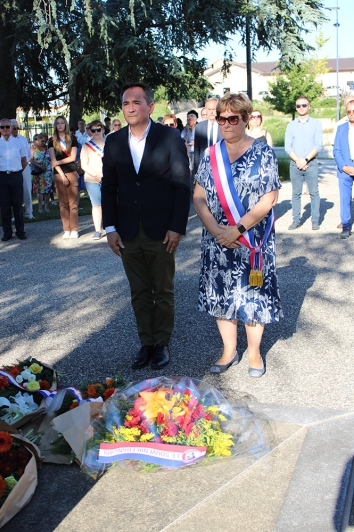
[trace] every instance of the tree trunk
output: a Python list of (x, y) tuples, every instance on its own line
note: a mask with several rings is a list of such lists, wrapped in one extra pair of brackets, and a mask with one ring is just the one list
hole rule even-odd
[(11, 26), (5, 23), (5, 26), (2, 22), (0, 17), (0, 81), (0, 118), (16, 118), (17, 100), (17, 89), (14, 65), (11, 55), (11, 51), (13, 44), (13, 32)]
[[(76, 75), (70, 72), (69, 76), (69, 80), (70, 118), (69, 122), (70, 126), (76, 128), (77, 130), (78, 122), (82, 117), (84, 108), (84, 101), (85, 95), (87, 88), (87, 75), (84, 71), (79, 71)], [(73, 61), (73, 67), (75, 68), (80, 61), (80, 59)]]
[(247, 94), (250, 100), (252, 101), (252, 53), (251, 43), (250, 26), (249, 19), (247, 16), (246, 21), (246, 55), (247, 77)]

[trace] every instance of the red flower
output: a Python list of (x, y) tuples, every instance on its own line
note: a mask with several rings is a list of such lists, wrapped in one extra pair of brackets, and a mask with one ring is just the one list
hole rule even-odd
[(96, 388), (94, 384), (89, 384), (87, 390), (88, 399), (89, 398), (97, 398), (97, 392)]
[(130, 420), (126, 420), (124, 423), (125, 426), (130, 428), (135, 427), (138, 425), (141, 420), (140, 417), (136, 416), (138, 417), (134, 417)]
[(69, 410), (75, 409), (75, 408), (79, 406), (79, 402), (77, 400), (73, 400), (72, 404), (70, 405)]
[(21, 373), (21, 368), (17, 366), (13, 366), (9, 371), (10, 374), (15, 377)]
[(190, 390), (186, 389), (187, 390), (184, 390), (183, 394), (186, 395), (187, 395), (191, 396), (192, 394)]
[(189, 436), (191, 432), (195, 425), (193, 424), (195, 423), (191, 423), (187, 425), (184, 430), (186, 435)]
[(103, 399), (106, 400), (110, 397), (112, 396), (115, 391), (115, 389), (116, 388), (112, 387), (110, 388), (109, 388), (105, 391), (103, 395)]
[(45, 390), (50, 390), (50, 386), (49, 382), (45, 380), (41, 380), (40, 382), (39, 380), (40, 389)]
[[(134, 408), (138, 411), (140, 406), (144, 406), (146, 404), (145, 400), (141, 397), (139, 397), (135, 400), (134, 404)], [(144, 391), (146, 391), (145, 389)]]
[(165, 422), (165, 418), (164, 413), (163, 415), (160, 411), (157, 416), (157, 421), (156, 419), (157, 424), (163, 424)]
[(9, 387), (10, 384), (9, 383), (8, 377), (2, 376), (0, 376), (0, 388), (4, 388)]
[(207, 420), (212, 420), (213, 418), (213, 414), (209, 413), (211, 414), (206, 415), (205, 418)]
[(13, 438), (12, 437), (8, 432), (0, 431), (0, 453), (3, 453), (8, 451), (11, 449), (12, 445)]
[(166, 427), (167, 428), (163, 429), (167, 431), (167, 435), (172, 437), (176, 435), (178, 431), (178, 430), (177, 426), (173, 423), (172, 422), (168, 422), (166, 425)]

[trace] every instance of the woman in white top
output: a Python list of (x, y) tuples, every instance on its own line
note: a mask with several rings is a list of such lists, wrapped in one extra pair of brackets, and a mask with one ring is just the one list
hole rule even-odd
[(81, 152), (81, 168), (85, 171), (84, 175), (85, 185), (92, 204), (92, 215), (95, 231), (92, 239), (99, 240), (102, 236), (101, 228), (102, 224), (101, 191), (102, 169), (102, 160), (105, 141), (104, 136), (104, 126), (100, 121), (96, 120), (90, 124), (90, 133), (92, 138), (83, 144)]
[(273, 142), (270, 133), (265, 130), (262, 126), (263, 118), (261, 113), (259, 110), (255, 110), (251, 113), (248, 125), (249, 127), (248, 135), (256, 139), (263, 141), (271, 147), (273, 147)]

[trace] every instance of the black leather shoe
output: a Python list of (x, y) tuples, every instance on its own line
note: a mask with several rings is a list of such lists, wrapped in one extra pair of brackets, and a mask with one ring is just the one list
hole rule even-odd
[(350, 228), (346, 227), (345, 227), (340, 234), (340, 238), (343, 239), (347, 239), (351, 235), (351, 231)]
[(8, 240), (12, 239), (12, 235), (4, 235), (1, 240), (5, 242), (6, 241), (10, 241)]
[(132, 365), (132, 369), (140, 369), (146, 367), (149, 363), (154, 353), (154, 347), (152, 346), (146, 346), (142, 345)]
[(16, 235), (19, 239), (23, 240), (27, 239), (27, 237), (25, 233), (16, 233)]
[(169, 362), (170, 360), (170, 356), (169, 349), (167, 345), (159, 344), (157, 344), (154, 349), (154, 352), (151, 364), (151, 368), (155, 370), (157, 370), (161, 369), (166, 366)]

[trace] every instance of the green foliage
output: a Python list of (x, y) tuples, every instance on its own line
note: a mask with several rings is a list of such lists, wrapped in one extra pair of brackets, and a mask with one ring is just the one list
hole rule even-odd
[(288, 159), (282, 158), (278, 158), (278, 169), (280, 181), (286, 181), (290, 179), (290, 160)]
[(271, 134), (274, 146), (278, 147), (279, 146), (284, 146), (285, 131), (289, 121), (284, 118), (269, 118), (264, 120), (263, 125), (266, 130)]

